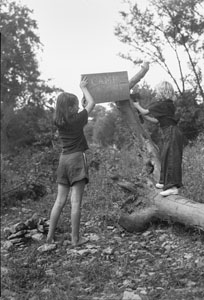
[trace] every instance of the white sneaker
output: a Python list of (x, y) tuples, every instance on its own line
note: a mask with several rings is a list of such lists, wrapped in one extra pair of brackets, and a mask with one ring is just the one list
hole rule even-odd
[(162, 189), (164, 186), (164, 184), (158, 183), (157, 182), (155, 186), (157, 187), (155, 188)]
[(164, 191), (160, 192), (160, 195), (164, 196), (173, 195), (177, 195), (178, 193), (178, 189), (175, 187), (173, 187), (169, 189)]

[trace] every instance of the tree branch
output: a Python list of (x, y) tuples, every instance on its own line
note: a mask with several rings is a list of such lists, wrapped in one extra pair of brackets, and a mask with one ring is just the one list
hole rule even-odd
[(196, 80), (197, 83), (200, 91), (201, 96), (202, 96), (204, 102), (204, 92), (201, 86), (200, 81), (198, 77), (197, 70), (196, 72), (195, 66), (194, 64), (191, 56), (187, 46), (186, 47), (186, 43), (184, 41), (183, 45), (188, 55), (189, 59), (190, 62), (193, 69), (193, 70)]

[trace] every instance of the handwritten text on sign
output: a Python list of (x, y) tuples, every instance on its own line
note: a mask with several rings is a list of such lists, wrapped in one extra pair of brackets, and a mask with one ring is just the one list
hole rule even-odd
[(122, 72), (117, 72), (103, 73), (89, 74), (85, 74), (81, 75), (83, 78), (85, 75), (88, 79), (88, 86), (87, 86), (96, 103), (111, 102), (130, 99), (129, 98), (129, 86), (128, 75), (126, 71)]

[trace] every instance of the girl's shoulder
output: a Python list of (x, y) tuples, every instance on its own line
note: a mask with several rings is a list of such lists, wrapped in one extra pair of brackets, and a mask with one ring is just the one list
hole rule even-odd
[(83, 108), (80, 112), (77, 113), (78, 116), (83, 116), (86, 115), (84, 116), (88, 115), (88, 114), (87, 110)]
[(148, 105), (148, 108), (153, 108), (160, 107), (164, 105), (163, 103), (165, 103), (161, 100), (156, 100), (158, 101), (154, 101)]
[(150, 114), (152, 114), (154, 117), (159, 118), (157, 117), (162, 117), (166, 116), (170, 114), (170, 115), (174, 114), (175, 108), (173, 102), (173, 101), (164, 100), (160, 100), (153, 103), (148, 107)]
[(70, 119), (68, 123), (71, 125), (73, 125), (78, 124), (76, 125), (82, 124), (82, 125), (87, 123), (88, 119), (88, 113), (84, 108), (83, 110), (73, 115), (71, 119)]
[(84, 109), (74, 115), (73, 117), (75, 120), (86, 119), (87, 118), (88, 120), (88, 113), (86, 109)]

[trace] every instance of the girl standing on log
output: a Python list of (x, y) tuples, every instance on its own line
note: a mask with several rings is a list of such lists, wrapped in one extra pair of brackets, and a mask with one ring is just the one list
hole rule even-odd
[(85, 108), (80, 112), (78, 112), (79, 108), (79, 102), (77, 97), (72, 94), (63, 92), (58, 96), (57, 100), (54, 120), (59, 132), (59, 136), (62, 142), (62, 153), (61, 153), (57, 172), (58, 194), (50, 215), (50, 222), (49, 231), (47, 237), (47, 243), (54, 243), (54, 234), (60, 215), (65, 204), (66, 203), (69, 191), (71, 190), (71, 227), (72, 225), (71, 241), (73, 246), (80, 246), (88, 241), (84, 238), (80, 238), (79, 233), (80, 226), (81, 204), (85, 185), (87, 184), (89, 180), (85, 152), (88, 148), (87, 142), (82, 128), (88, 123), (88, 115), (94, 108), (95, 104), (93, 99), (87, 88), (87, 78), (81, 79), (80, 87), (84, 95), (82, 106)]
[[(134, 105), (139, 111), (142, 115), (147, 116), (147, 119), (155, 123), (159, 123), (161, 130), (162, 134), (161, 141), (162, 139), (161, 154), (161, 167), (160, 178), (159, 183), (156, 184), (156, 188), (163, 189), (163, 191), (159, 193), (163, 196), (174, 195), (178, 194), (178, 190), (182, 185), (182, 163), (183, 141), (183, 136), (181, 132), (177, 126), (177, 121), (175, 117), (175, 108), (174, 103), (175, 97), (174, 90), (172, 86), (169, 82), (164, 81), (156, 86), (156, 96), (158, 101), (151, 104), (149, 106), (147, 109), (143, 108), (138, 102), (133, 102)], [(151, 114), (153, 117), (148, 117), (148, 114)]]

